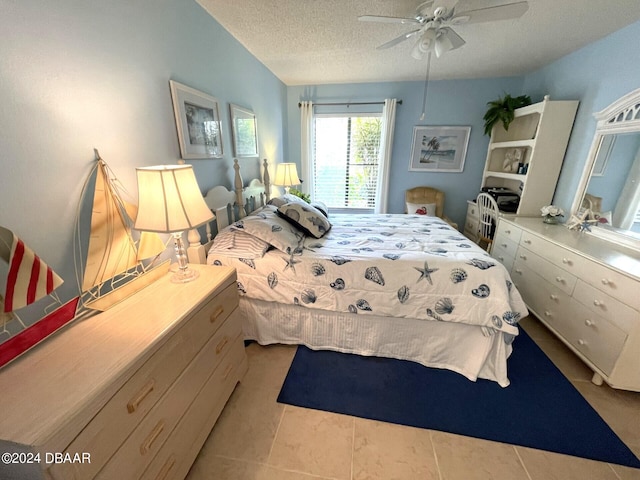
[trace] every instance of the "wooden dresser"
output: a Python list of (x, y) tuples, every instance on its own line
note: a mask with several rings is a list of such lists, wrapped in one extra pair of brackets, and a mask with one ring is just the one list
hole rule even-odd
[(200, 272), (200, 278), (185, 284), (170, 283), (168, 275), (105, 312), (73, 324), (0, 371), (0, 452), (12, 451), (19, 464), (0, 462), (0, 478), (107, 479), (183, 479), (236, 385), (247, 369), (238, 303), (236, 275), (232, 268), (194, 265)]
[(594, 383), (601, 384), (603, 379), (614, 388), (640, 391), (640, 254), (587, 234), (568, 230), (564, 225), (544, 225), (541, 217), (529, 218), (518, 217), (509, 219), (500, 217), (491, 254), (507, 267), (515, 284), (532, 312), (594, 371)]

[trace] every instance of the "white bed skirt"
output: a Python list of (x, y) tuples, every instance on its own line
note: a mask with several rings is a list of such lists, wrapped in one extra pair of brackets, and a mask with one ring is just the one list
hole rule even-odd
[(331, 350), (370, 356), (387, 357), (413, 361), (429, 367), (447, 369), (458, 373), (473, 381), (479, 378), (495, 381), (502, 387), (509, 386), (506, 361), (513, 348), (505, 342), (502, 331), (490, 336), (483, 335), (481, 327), (463, 324), (402, 318), (391, 318), (368, 315), (330, 312), (292, 305), (286, 305), (240, 297), (240, 309), (243, 315), (243, 328), (245, 339), (254, 340), (263, 345), (278, 343), (287, 344), (301, 344), (315, 350)]

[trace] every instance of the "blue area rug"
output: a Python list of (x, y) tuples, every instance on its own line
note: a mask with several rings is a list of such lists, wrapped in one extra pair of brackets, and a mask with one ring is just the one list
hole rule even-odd
[(514, 351), (508, 362), (510, 386), (503, 388), (491, 381), (481, 380), (473, 382), (454, 372), (426, 367), (409, 361), (353, 355), (329, 351), (314, 351), (302, 346), (298, 348), (278, 398), (279, 402), (304, 407), (416, 427), (447, 432), (571, 455), (640, 469), (640, 461), (522, 329), (514, 344)]

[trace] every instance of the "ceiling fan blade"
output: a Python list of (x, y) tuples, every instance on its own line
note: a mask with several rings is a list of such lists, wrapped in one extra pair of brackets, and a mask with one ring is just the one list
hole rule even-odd
[(456, 12), (454, 18), (450, 19), (450, 24), (456, 25), (457, 24), (478, 23), (511, 19), (521, 17), (528, 9), (528, 1), (518, 2), (479, 9)]
[(415, 35), (421, 31), (421, 29), (417, 29), (410, 32), (408, 32), (385, 43), (375, 48), (378, 50), (386, 49), (396, 45), (410, 38)]
[(358, 19), (359, 21), (372, 22), (388, 23), (403, 24), (421, 24), (417, 19), (413, 18), (394, 17), (382, 16), (365, 15), (363, 16), (359, 16)]

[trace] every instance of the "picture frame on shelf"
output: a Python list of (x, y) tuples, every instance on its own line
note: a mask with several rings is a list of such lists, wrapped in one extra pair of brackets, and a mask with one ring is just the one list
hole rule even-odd
[(239, 158), (254, 157), (258, 157), (257, 127), (256, 114), (250, 109), (231, 103), (230, 102), (229, 107), (231, 120), (233, 145), (234, 156)]
[(210, 95), (170, 79), (170, 87), (181, 155), (182, 159), (195, 159), (218, 158), (223, 157), (222, 131), (217, 99)]
[(467, 126), (414, 126), (413, 140), (409, 171), (436, 172), (463, 172), (465, 161), (471, 127)]

